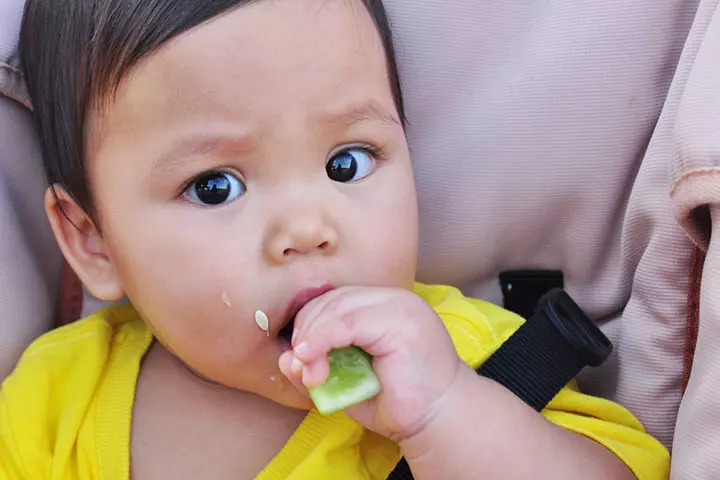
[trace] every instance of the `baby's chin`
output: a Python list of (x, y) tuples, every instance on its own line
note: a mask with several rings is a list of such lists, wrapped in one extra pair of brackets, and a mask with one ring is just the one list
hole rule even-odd
[(309, 410), (313, 405), (310, 399), (305, 392), (301, 392), (296, 389), (287, 377), (280, 371), (279, 362), (281, 355), (291, 349), (290, 342), (279, 335), (268, 349), (269, 371), (265, 371), (253, 379), (253, 385), (248, 385), (246, 389), (264, 397), (276, 403), (289, 407), (298, 409)]
[[(312, 402), (305, 392), (298, 391), (279, 369), (279, 360), (282, 354), (291, 349), (290, 341), (279, 336), (273, 341), (267, 342), (252, 353), (248, 354), (241, 367), (245, 374), (237, 375), (225, 367), (213, 369), (210, 365), (195, 369), (176, 355), (174, 355), (187, 371), (209, 387), (215, 388), (222, 387), (254, 394), (284, 406), (295, 409), (308, 410), (313, 407)], [(227, 364), (235, 363), (228, 360)]]

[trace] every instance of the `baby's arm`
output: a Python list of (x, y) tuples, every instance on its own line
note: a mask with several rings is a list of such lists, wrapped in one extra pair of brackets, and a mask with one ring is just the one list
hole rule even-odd
[(417, 480), (446, 478), (461, 479), (493, 478), (614, 479), (635, 479), (630, 469), (616, 456), (602, 445), (588, 438), (559, 427), (548, 421), (499, 384), (479, 376), (469, 368), (463, 368), (459, 379), (437, 407), (428, 424), (414, 435), (401, 441), (400, 446)]
[[(552, 439), (548, 445), (539, 445), (534, 446), (536, 453), (545, 447), (556, 448), (563, 457), (571, 454), (573, 446), (581, 447), (588, 446), (599, 452), (601, 460), (609, 455), (616, 461), (620, 460), (640, 479), (664, 479), (669, 477), (670, 457), (666, 448), (647, 433), (636, 417), (623, 407), (606, 399), (580, 393), (575, 382), (571, 382), (556, 395), (543, 411), (541, 416), (511, 395), (498, 415), (503, 415), (518, 406), (524, 408), (527, 415), (550, 426), (573, 444), (569, 449), (561, 439), (556, 445)], [(490, 303), (462, 296), (458, 290), (448, 287), (433, 287), (419, 286), (419, 292), (431, 302), (449, 330), (460, 355), (471, 367), (477, 368), (508, 338), (520, 327), (523, 321), (519, 316)], [(533, 424), (526, 420), (516, 421), (515, 425), (523, 425), (523, 429), (513, 433), (513, 441), (520, 443), (527, 441), (543, 442), (532, 435), (527, 428)], [(595, 466), (588, 461), (580, 478), (590, 478)], [(610, 468), (614, 463), (602, 460), (601, 475), (604, 468)], [(508, 394), (502, 386), (491, 384), (503, 394)], [(545, 460), (558, 463), (558, 456)], [(613, 473), (604, 478), (621, 478)], [(478, 339), (486, 348), (478, 349)], [(585, 457), (579, 456), (580, 461), (586, 461)], [(562, 461), (572, 461), (571, 457)]]
[(473, 370), (492, 354), (523, 322), (519, 317), (496, 306), (464, 298), (456, 289), (420, 286), (416, 290), (423, 298), (401, 290), (377, 288), (345, 288), (334, 291), (312, 302), (298, 315), (293, 343), (294, 349), (281, 359), (281, 368), (299, 388), (315, 386), (323, 382), (328, 374), (327, 352), (331, 349), (355, 344), (374, 356), (374, 367), (382, 385), (382, 392), (373, 399), (347, 409), (346, 413), (366, 427), (398, 442), (417, 479), (460, 478), (633, 478), (633, 474), (642, 479), (668, 478), (669, 465), (668, 452), (646, 433), (630, 413), (612, 402), (587, 396), (566, 387), (540, 415), (500, 385), (477, 375)]

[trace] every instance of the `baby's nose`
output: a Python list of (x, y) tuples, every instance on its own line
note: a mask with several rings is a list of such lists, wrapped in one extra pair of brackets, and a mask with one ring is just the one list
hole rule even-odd
[(318, 254), (333, 254), (338, 247), (338, 234), (335, 228), (325, 219), (319, 215), (312, 216), (298, 215), (285, 220), (267, 242), (267, 253), (273, 263), (281, 263), (289, 261), (296, 257)]

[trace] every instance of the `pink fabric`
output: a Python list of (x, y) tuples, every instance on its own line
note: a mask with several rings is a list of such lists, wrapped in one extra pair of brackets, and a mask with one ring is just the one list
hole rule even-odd
[(719, 1), (704, 3), (707, 12), (704, 35), (697, 34), (697, 50), (692, 63), (688, 62), (688, 78), (680, 100), (673, 135), (673, 154), (670, 175), (673, 209), (679, 223), (683, 225), (694, 241), (707, 251), (702, 279), (698, 337), (693, 365), (686, 394), (681, 405), (675, 437), (673, 478), (693, 480), (717, 477), (720, 470), (720, 459), (717, 454), (720, 447), (720, 237), (712, 234), (711, 225), (720, 225), (720, 137), (718, 128), (720, 124), (720, 13)]
[(30, 341), (52, 326), (55, 309), (55, 295), (58, 279), (59, 254), (43, 211), (43, 196), (46, 185), (42, 171), (39, 147), (31, 115), (27, 107), (31, 104), (18, 66), (17, 41), (23, 2), (16, 0), (1, 0), (0, 6), (0, 379), (5, 377)]
[(501, 302), (498, 272), (514, 268), (551, 268), (565, 271), (567, 289), (614, 340), (616, 354), (602, 369), (586, 371), (580, 379), (585, 390), (621, 401), (635, 412), (654, 435), (670, 446), (681, 396), (682, 358), (691, 244), (671, 214), (668, 175), (673, 112), (683, 85), (678, 81), (671, 99), (666, 97), (698, 3), (676, 0), (608, 2), (601, 0), (582, 2), (507, 2), (386, 0), (395, 32), (410, 123), (409, 137), (416, 167), (421, 209), (421, 280), (460, 285), (466, 294)]
[(0, 313), (0, 379), (12, 369), (16, 360), (31, 340), (51, 327), (53, 322), (58, 269), (60, 256), (43, 213), (43, 196), (46, 186), (40, 163), (40, 153), (30, 112), (15, 101), (0, 96)]
[[(693, 367), (687, 390), (680, 409), (675, 436), (674, 456), (672, 468), (672, 478), (693, 480), (717, 478), (720, 467), (720, 458), (717, 453), (720, 446), (720, 419), (718, 406), (720, 394), (720, 305), (720, 237), (713, 236), (708, 248), (702, 284), (700, 303), (700, 323)], [(720, 220), (720, 189), (716, 186), (708, 192), (712, 199), (712, 221), (717, 225)]]

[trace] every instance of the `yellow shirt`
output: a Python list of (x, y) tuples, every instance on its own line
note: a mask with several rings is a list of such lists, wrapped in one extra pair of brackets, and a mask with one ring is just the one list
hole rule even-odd
[[(62, 480), (91, 479), (114, 480), (128, 479), (131, 414), (140, 363), (152, 340), (151, 334), (129, 304), (108, 308), (82, 320), (46, 334), (30, 346), (11, 375), (0, 387), (0, 480), (28, 480), (45, 479)], [(399, 459), (401, 454), (392, 442), (363, 428), (342, 413), (325, 416), (311, 411), (281, 451), (256, 478), (262, 480), (385, 479)], [(627, 410), (612, 402), (578, 393), (573, 384), (564, 389), (542, 413), (555, 424), (596, 440), (619, 456), (640, 479), (661, 479), (669, 476), (669, 456), (664, 447), (644, 432), (643, 427)], [(459, 354), (468, 364), (476, 368), (495, 351), (523, 322), (518, 316), (488, 303), (463, 297), (458, 290), (449, 287), (417, 285), (415, 291), (433, 307), (443, 320), (454, 341)]]

